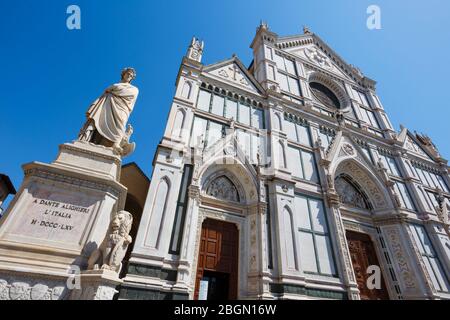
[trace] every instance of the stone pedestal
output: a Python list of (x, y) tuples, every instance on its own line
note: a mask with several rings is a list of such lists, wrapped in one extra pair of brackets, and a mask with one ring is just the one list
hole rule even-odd
[(72, 300), (112, 300), (115, 294), (119, 292), (115, 288), (123, 282), (123, 281), (119, 279), (118, 275), (116, 272), (109, 270), (91, 270), (82, 272), (79, 279), (80, 281), (80, 288), (72, 290), (70, 298)]
[[(0, 300), (5, 295), (12, 299), (19, 297), (28, 298), (49, 296), (59, 299), (66, 299), (69, 295), (66, 284), (69, 274), (86, 268), (87, 260), (93, 250), (97, 248), (105, 236), (113, 213), (124, 208), (127, 189), (118, 182), (120, 177), (121, 159), (112, 149), (86, 142), (76, 141), (61, 145), (57, 159), (51, 164), (36, 162), (23, 165), (25, 178), (18, 192), (0, 222)], [(30, 294), (17, 294), (30, 290)]]

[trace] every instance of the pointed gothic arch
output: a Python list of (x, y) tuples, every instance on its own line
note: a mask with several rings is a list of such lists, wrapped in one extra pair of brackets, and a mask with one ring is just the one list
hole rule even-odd
[(369, 203), (372, 210), (390, 209), (394, 207), (388, 192), (383, 182), (373, 171), (366, 167), (366, 165), (355, 158), (346, 158), (335, 164), (332, 176), (333, 180), (338, 177), (344, 175), (347, 177), (347, 181), (350, 180), (353, 186), (357, 186), (355, 189), (365, 195)]

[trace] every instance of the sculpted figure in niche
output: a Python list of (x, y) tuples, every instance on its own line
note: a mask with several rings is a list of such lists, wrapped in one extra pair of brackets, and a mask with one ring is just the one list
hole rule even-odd
[(128, 119), (134, 107), (139, 92), (137, 87), (131, 85), (131, 81), (135, 79), (136, 73), (133, 68), (125, 68), (121, 74), (121, 81), (108, 87), (105, 91), (89, 108), (86, 114), (87, 120), (80, 132), (78, 139), (113, 148), (116, 153), (125, 156), (134, 151), (135, 143), (129, 143), (129, 139), (133, 130), (130, 124), (126, 131), (125, 129)]
[(383, 179), (384, 182), (388, 187), (391, 182), (390, 177), (389, 177), (387, 169), (383, 163), (380, 157), (377, 162), (378, 171), (379, 171)]
[(91, 255), (88, 261), (88, 270), (96, 270), (100, 269), (105, 270), (111, 270), (120, 273), (123, 258), (124, 258), (129, 245), (133, 241), (129, 233), (131, 229), (133, 219), (131, 213), (123, 210), (115, 214), (112, 220), (107, 234), (98, 249), (95, 250)]

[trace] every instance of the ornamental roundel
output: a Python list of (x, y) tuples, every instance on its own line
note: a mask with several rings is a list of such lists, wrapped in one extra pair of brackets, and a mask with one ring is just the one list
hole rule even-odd
[(195, 50), (194, 49), (191, 53), (191, 58), (196, 59), (199, 57), (199, 52)]
[(327, 69), (331, 69), (332, 65), (329, 58), (317, 48), (313, 47), (311, 48), (305, 48), (305, 55), (306, 55), (308, 59), (322, 67)]
[(355, 155), (355, 151), (352, 145), (351, 145), (347, 143), (346, 143), (344, 144), (343, 144), (342, 148), (346, 154), (347, 154), (351, 156)]
[(224, 151), (225, 154), (228, 155), (235, 157), (236, 155), (236, 148), (231, 144), (229, 144), (225, 146)]

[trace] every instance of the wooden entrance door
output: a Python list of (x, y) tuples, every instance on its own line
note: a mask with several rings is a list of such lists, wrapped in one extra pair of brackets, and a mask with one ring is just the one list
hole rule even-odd
[[(198, 299), (200, 283), (202, 279), (207, 281), (212, 280), (209, 286), (208, 299), (226, 299), (233, 300), (237, 299), (238, 253), (238, 246), (239, 236), (237, 228), (234, 224), (224, 222), (211, 219), (207, 219), (203, 221), (196, 279), (196, 286), (194, 299)], [(217, 292), (210, 292), (213, 290)]]
[(362, 300), (388, 300), (389, 298), (383, 277), (381, 274), (381, 289), (369, 289), (367, 286), (367, 280), (371, 274), (367, 274), (367, 268), (371, 265), (375, 265), (380, 266), (376, 254), (373, 243), (369, 236), (365, 234), (350, 231), (346, 231), (346, 235), (354, 271), (360, 294)]

